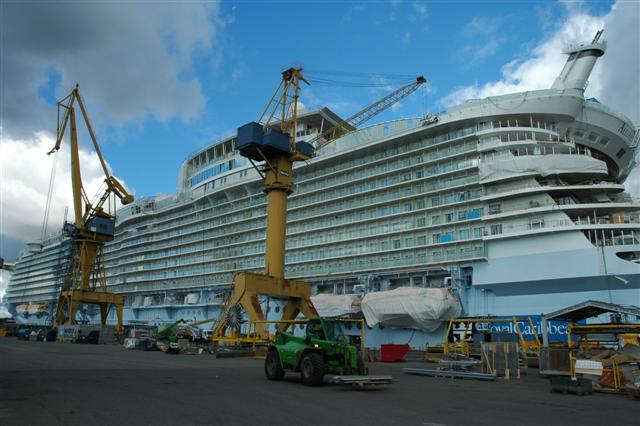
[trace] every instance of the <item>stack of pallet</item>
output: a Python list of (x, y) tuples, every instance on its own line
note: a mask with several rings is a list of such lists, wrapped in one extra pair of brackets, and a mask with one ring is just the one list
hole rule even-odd
[(520, 351), (518, 343), (514, 342), (488, 342), (482, 343), (481, 350), (481, 359), (482, 371), (487, 374), (490, 374), (496, 377), (502, 377), (508, 380), (513, 377), (520, 378)]

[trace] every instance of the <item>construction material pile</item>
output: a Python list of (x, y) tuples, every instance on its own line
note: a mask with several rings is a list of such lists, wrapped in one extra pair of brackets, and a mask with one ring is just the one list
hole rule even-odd
[(593, 382), (595, 390), (606, 391), (613, 391), (622, 390), (626, 388), (630, 394), (634, 393), (640, 396), (640, 346), (633, 344), (628, 344), (617, 350), (606, 348), (581, 349), (575, 356), (576, 360), (576, 373), (582, 373), (583, 377), (590, 378)]

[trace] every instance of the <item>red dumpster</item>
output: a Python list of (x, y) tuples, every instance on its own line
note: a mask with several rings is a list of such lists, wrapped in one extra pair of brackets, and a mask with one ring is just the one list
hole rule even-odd
[(402, 361), (407, 353), (410, 349), (410, 346), (407, 344), (382, 344), (380, 352), (381, 360), (383, 362), (397, 362)]

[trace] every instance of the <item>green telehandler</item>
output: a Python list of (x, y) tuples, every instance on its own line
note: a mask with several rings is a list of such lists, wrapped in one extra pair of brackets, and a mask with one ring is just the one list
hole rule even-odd
[(270, 380), (282, 380), (286, 371), (300, 372), (303, 384), (310, 386), (320, 386), (323, 382), (323, 375), (328, 374), (354, 376), (363, 376), (367, 374), (362, 354), (355, 346), (350, 344), (343, 331), (342, 325), (339, 320), (335, 320), (323, 318), (314, 318), (307, 321), (306, 332), (304, 337), (285, 332), (277, 331), (274, 344), (269, 346), (265, 364), (265, 375)]
[(177, 342), (178, 336), (176, 336), (176, 327), (181, 324), (185, 324), (187, 322), (183, 319), (180, 319), (175, 322), (167, 326), (163, 330), (159, 330), (156, 335), (156, 341), (168, 341), (172, 343)]

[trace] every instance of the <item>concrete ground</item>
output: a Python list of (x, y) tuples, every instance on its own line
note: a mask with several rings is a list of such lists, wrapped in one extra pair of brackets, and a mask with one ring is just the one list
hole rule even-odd
[(301, 385), (298, 374), (288, 374), (282, 383), (265, 380), (262, 361), (244, 358), (217, 359), (209, 355), (191, 356), (126, 350), (119, 346), (100, 346), (18, 341), (8, 337), (0, 339), (0, 425), (203, 425), (400, 425), (404, 426), (465, 425), (637, 425), (640, 403), (619, 395), (594, 394), (584, 397), (551, 393), (547, 381), (537, 378), (537, 370), (532, 370), (520, 380), (485, 382), (403, 375), (402, 367), (425, 367), (422, 363), (369, 364), (371, 374), (392, 374), (397, 382), (385, 388), (357, 390), (334, 385), (312, 388)]

